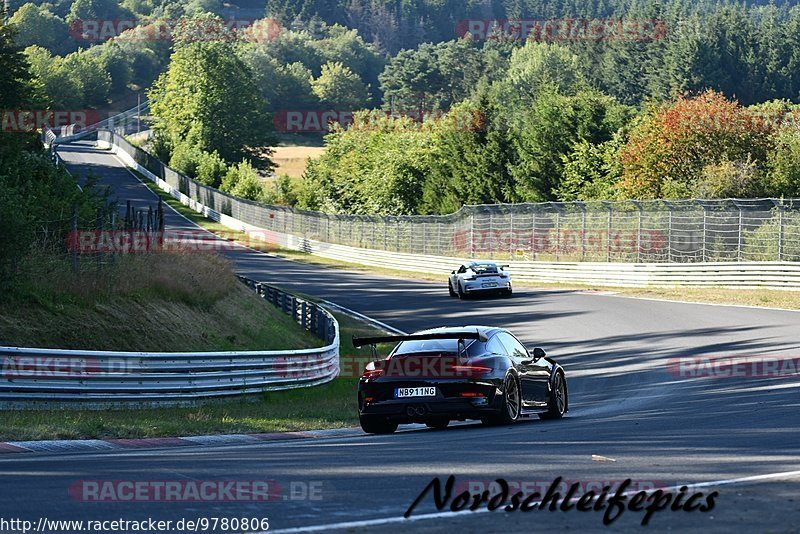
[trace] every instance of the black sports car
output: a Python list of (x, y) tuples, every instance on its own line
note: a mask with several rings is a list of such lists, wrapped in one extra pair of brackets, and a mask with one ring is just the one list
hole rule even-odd
[(451, 420), (479, 419), (485, 424), (509, 424), (524, 416), (537, 415), (541, 418), (561, 418), (568, 409), (568, 391), (564, 370), (538, 347), (531, 354), (508, 330), (477, 325), (453, 328), (440, 328), (421, 331), (410, 335), (363, 338), (352, 338), (355, 347), (372, 345), (374, 357), (377, 343), (399, 342), (387, 358), (369, 363), (359, 381), (358, 398), (360, 425), (366, 433), (392, 433), (400, 423), (419, 422), (433, 428), (445, 428)]

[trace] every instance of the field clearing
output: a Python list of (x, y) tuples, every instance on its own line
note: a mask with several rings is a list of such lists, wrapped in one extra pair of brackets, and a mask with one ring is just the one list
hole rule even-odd
[(306, 169), (307, 160), (310, 158), (315, 159), (322, 155), (325, 151), (325, 147), (319, 146), (303, 146), (293, 145), (291, 146), (279, 146), (274, 148), (274, 153), (271, 159), (276, 163), (276, 167), (275, 171), (277, 175), (286, 174), (294, 178), (301, 177)]

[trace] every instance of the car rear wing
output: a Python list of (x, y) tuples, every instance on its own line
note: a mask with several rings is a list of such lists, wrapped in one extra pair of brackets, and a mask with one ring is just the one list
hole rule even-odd
[(487, 339), (485, 335), (476, 330), (472, 331), (438, 333), (416, 334), (372, 337), (353, 337), (352, 342), (355, 348), (359, 348), (368, 345), (376, 345), (382, 343), (398, 343), (404, 341), (445, 339), (462, 340), (472, 339), (486, 342)]

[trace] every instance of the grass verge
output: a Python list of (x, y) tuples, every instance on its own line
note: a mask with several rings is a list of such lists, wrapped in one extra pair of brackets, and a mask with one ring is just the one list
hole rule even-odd
[(3, 296), (0, 306), (0, 345), (94, 350), (166, 351), (270, 350), (322, 346), (322, 341), (295, 324), (291, 318), (256, 295), (237, 280), (229, 263), (216, 255), (179, 253), (130, 254), (119, 256), (99, 268), (91, 261), (82, 263), (78, 272), (71, 273), (68, 259), (61, 255), (36, 252), (28, 256), (21, 266), (11, 292)]
[[(224, 400), (196, 407), (158, 408), (131, 410), (28, 410), (8, 411), (3, 414), (3, 424), (0, 428), (0, 440), (86, 439), (134, 438), (235, 433), (254, 433), (349, 427), (357, 424), (357, 377), (340, 377), (326, 384), (310, 388), (265, 393), (261, 395)], [(343, 357), (350, 359), (349, 368), (354, 369), (370, 360), (369, 349), (353, 350), (350, 340), (353, 335), (374, 335), (380, 332), (367, 324), (342, 314), (335, 314), (340, 325)], [(380, 347), (381, 353), (385, 354), (388, 347)], [(361, 362), (354, 366), (353, 361)]]

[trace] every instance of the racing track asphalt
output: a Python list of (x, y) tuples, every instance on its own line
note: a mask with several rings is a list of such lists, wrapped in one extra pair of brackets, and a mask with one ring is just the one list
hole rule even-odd
[[(550, 530), (604, 531), (601, 512), (464, 513), (406, 522), (397, 520), (432, 477), (454, 475), (460, 483), (506, 478), (509, 482), (546, 483), (558, 476), (570, 481), (609, 482), (631, 478), (644, 484), (673, 486), (790, 472), (767, 480), (719, 485), (717, 505), (711, 513), (661, 511), (652, 518), (649, 530), (797, 532), (800, 521), (800, 399), (798, 378), (680, 378), (666, 371), (669, 357), (729, 355), (800, 355), (800, 312), (652, 301), (570, 291), (518, 289), (513, 299), (485, 299), (462, 302), (448, 297), (444, 283), (425, 282), (312, 266), (241, 249), (228, 253), (239, 273), (332, 301), (407, 331), (438, 325), (482, 324), (507, 326), (529, 345), (541, 346), (565, 367), (570, 385), (571, 411), (563, 421), (525, 421), (509, 427), (489, 428), (467, 423), (441, 431), (413, 429), (388, 436), (357, 435), (223, 447), (203, 447), (62, 455), (11, 454), (0, 457), (2, 517), (83, 519), (269, 516), (270, 531), (318, 526), (326, 530), (397, 531), (528, 532)], [(77, 480), (277, 480), (285, 488), (321, 487), (321, 499), (282, 499), (266, 503), (121, 502), (83, 503), (68, 496), (68, 487)], [(83, 142), (58, 148), (73, 173), (95, 172), (120, 198), (142, 206), (155, 197), (110, 153)], [(640, 530), (643, 513), (627, 511), (608, 530)], [(167, 212), (167, 225), (173, 228), (194, 226), (176, 213)], [(414, 515), (437, 512), (429, 495)], [(593, 454), (616, 461), (594, 461)]]

